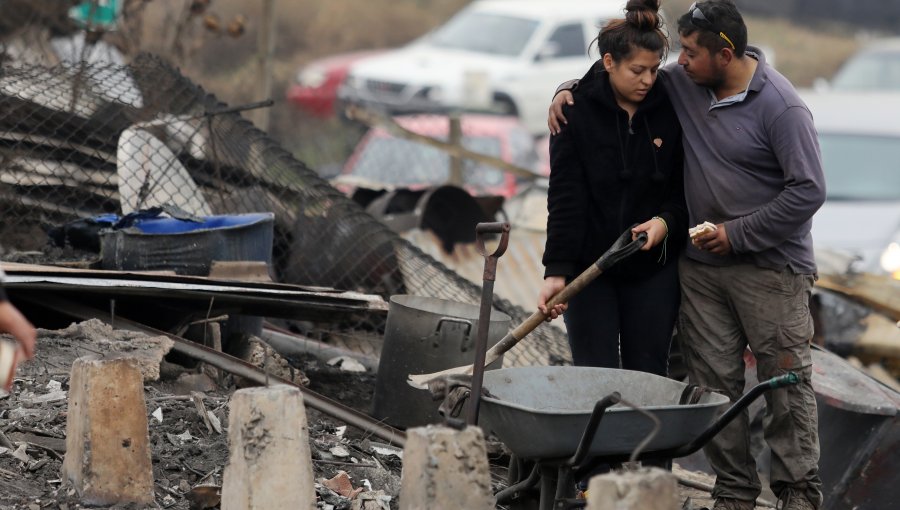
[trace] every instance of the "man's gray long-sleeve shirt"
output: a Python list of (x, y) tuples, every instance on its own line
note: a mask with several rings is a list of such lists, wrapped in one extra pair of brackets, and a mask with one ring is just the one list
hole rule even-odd
[(684, 132), (685, 164), (685, 192), (691, 226), (703, 222), (724, 223), (733, 251), (729, 256), (721, 256), (699, 250), (689, 244), (686, 255), (694, 260), (713, 265), (726, 265), (745, 262), (777, 270), (788, 267), (796, 273), (813, 274), (816, 270), (811, 233), (812, 217), (825, 200), (825, 186), (818, 141), (811, 114), (789, 81), (765, 62), (764, 54), (755, 48), (748, 48), (749, 57), (757, 57), (759, 63), (745, 94), (716, 103), (710, 90), (694, 83), (679, 64), (669, 65), (660, 73), (671, 92), (671, 98)]

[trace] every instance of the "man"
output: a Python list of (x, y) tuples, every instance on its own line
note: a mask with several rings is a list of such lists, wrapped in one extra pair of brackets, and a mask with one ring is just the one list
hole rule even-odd
[[(747, 32), (742, 17), (731, 0), (710, 0), (696, 3), (677, 21), (682, 47), (677, 64), (660, 70), (684, 132), (685, 161), (684, 178), (690, 225), (710, 221), (718, 228), (693, 239), (679, 264), (683, 302), (678, 323), (689, 377), (693, 383), (722, 390), (734, 401), (745, 388), (743, 353), (748, 344), (758, 360), (758, 378), (762, 380), (794, 370), (801, 376), (801, 384), (766, 394), (765, 438), (772, 451), (771, 487), (779, 499), (779, 508), (791, 510), (819, 509), (823, 500), (818, 469), (819, 450), (815, 396), (811, 384), (811, 357), (809, 344), (813, 331), (808, 302), (816, 272), (810, 233), (811, 218), (824, 201), (825, 189), (818, 143), (811, 115), (788, 80), (768, 65), (759, 49), (747, 47)], [(711, 441), (704, 450), (716, 474), (714, 510), (751, 510), (762, 488), (750, 448), (748, 416), (745, 412)], [(552, 133), (559, 133), (564, 104), (574, 105), (567, 89), (554, 98), (549, 122)]]
[(5, 278), (5, 273), (0, 268), (0, 333), (8, 333), (12, 335), (20, 345), (22, 352), (26, 360), (32, 358), (34, 354), (36, 338), (36, 332), (33, 326), (8, 300), (3, 286), (3, 282)]

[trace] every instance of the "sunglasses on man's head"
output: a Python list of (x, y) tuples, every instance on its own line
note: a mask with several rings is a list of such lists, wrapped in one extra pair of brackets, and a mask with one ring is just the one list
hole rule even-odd
[(731, 46), (732, 50), (736, 50), (735, 46), (728, 36), (722, 31), (714, 27), (713, 23), (705, 15), (695, 1), (690, 7), (688, 11), (691, 16), (691, 23), (697, 27), (717, 34)]

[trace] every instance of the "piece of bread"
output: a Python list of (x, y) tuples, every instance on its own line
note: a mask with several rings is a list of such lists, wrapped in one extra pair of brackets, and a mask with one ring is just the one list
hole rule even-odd
[(710, 222), (706, 221), (698, 225), (689, 229), (689, 235), (691, 239), (695, 239), (699, 236), (707, 233), (712, 232), (717, 230), (717, 226)]

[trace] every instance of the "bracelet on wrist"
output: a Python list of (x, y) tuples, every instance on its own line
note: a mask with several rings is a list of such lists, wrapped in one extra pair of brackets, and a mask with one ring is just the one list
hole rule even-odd
[(655, 219), (661, 221), (664, 226), (666, 230), (666, 234), (668, 234), (669, 230), (667, 223), (665, 219), (659, 216), (654, 216), (650, 219)]
[(669, 229), (666, 220), (659, 216), (655, 216), (650, 219), (656, 219), (660, 221), (664, 226), (666, 231), (662, 243), (662, 247), (661, 251), (660, 256), (657, 262), (663, 264), (665, 264), (667, 256), (667, 241), (669, 233)]

